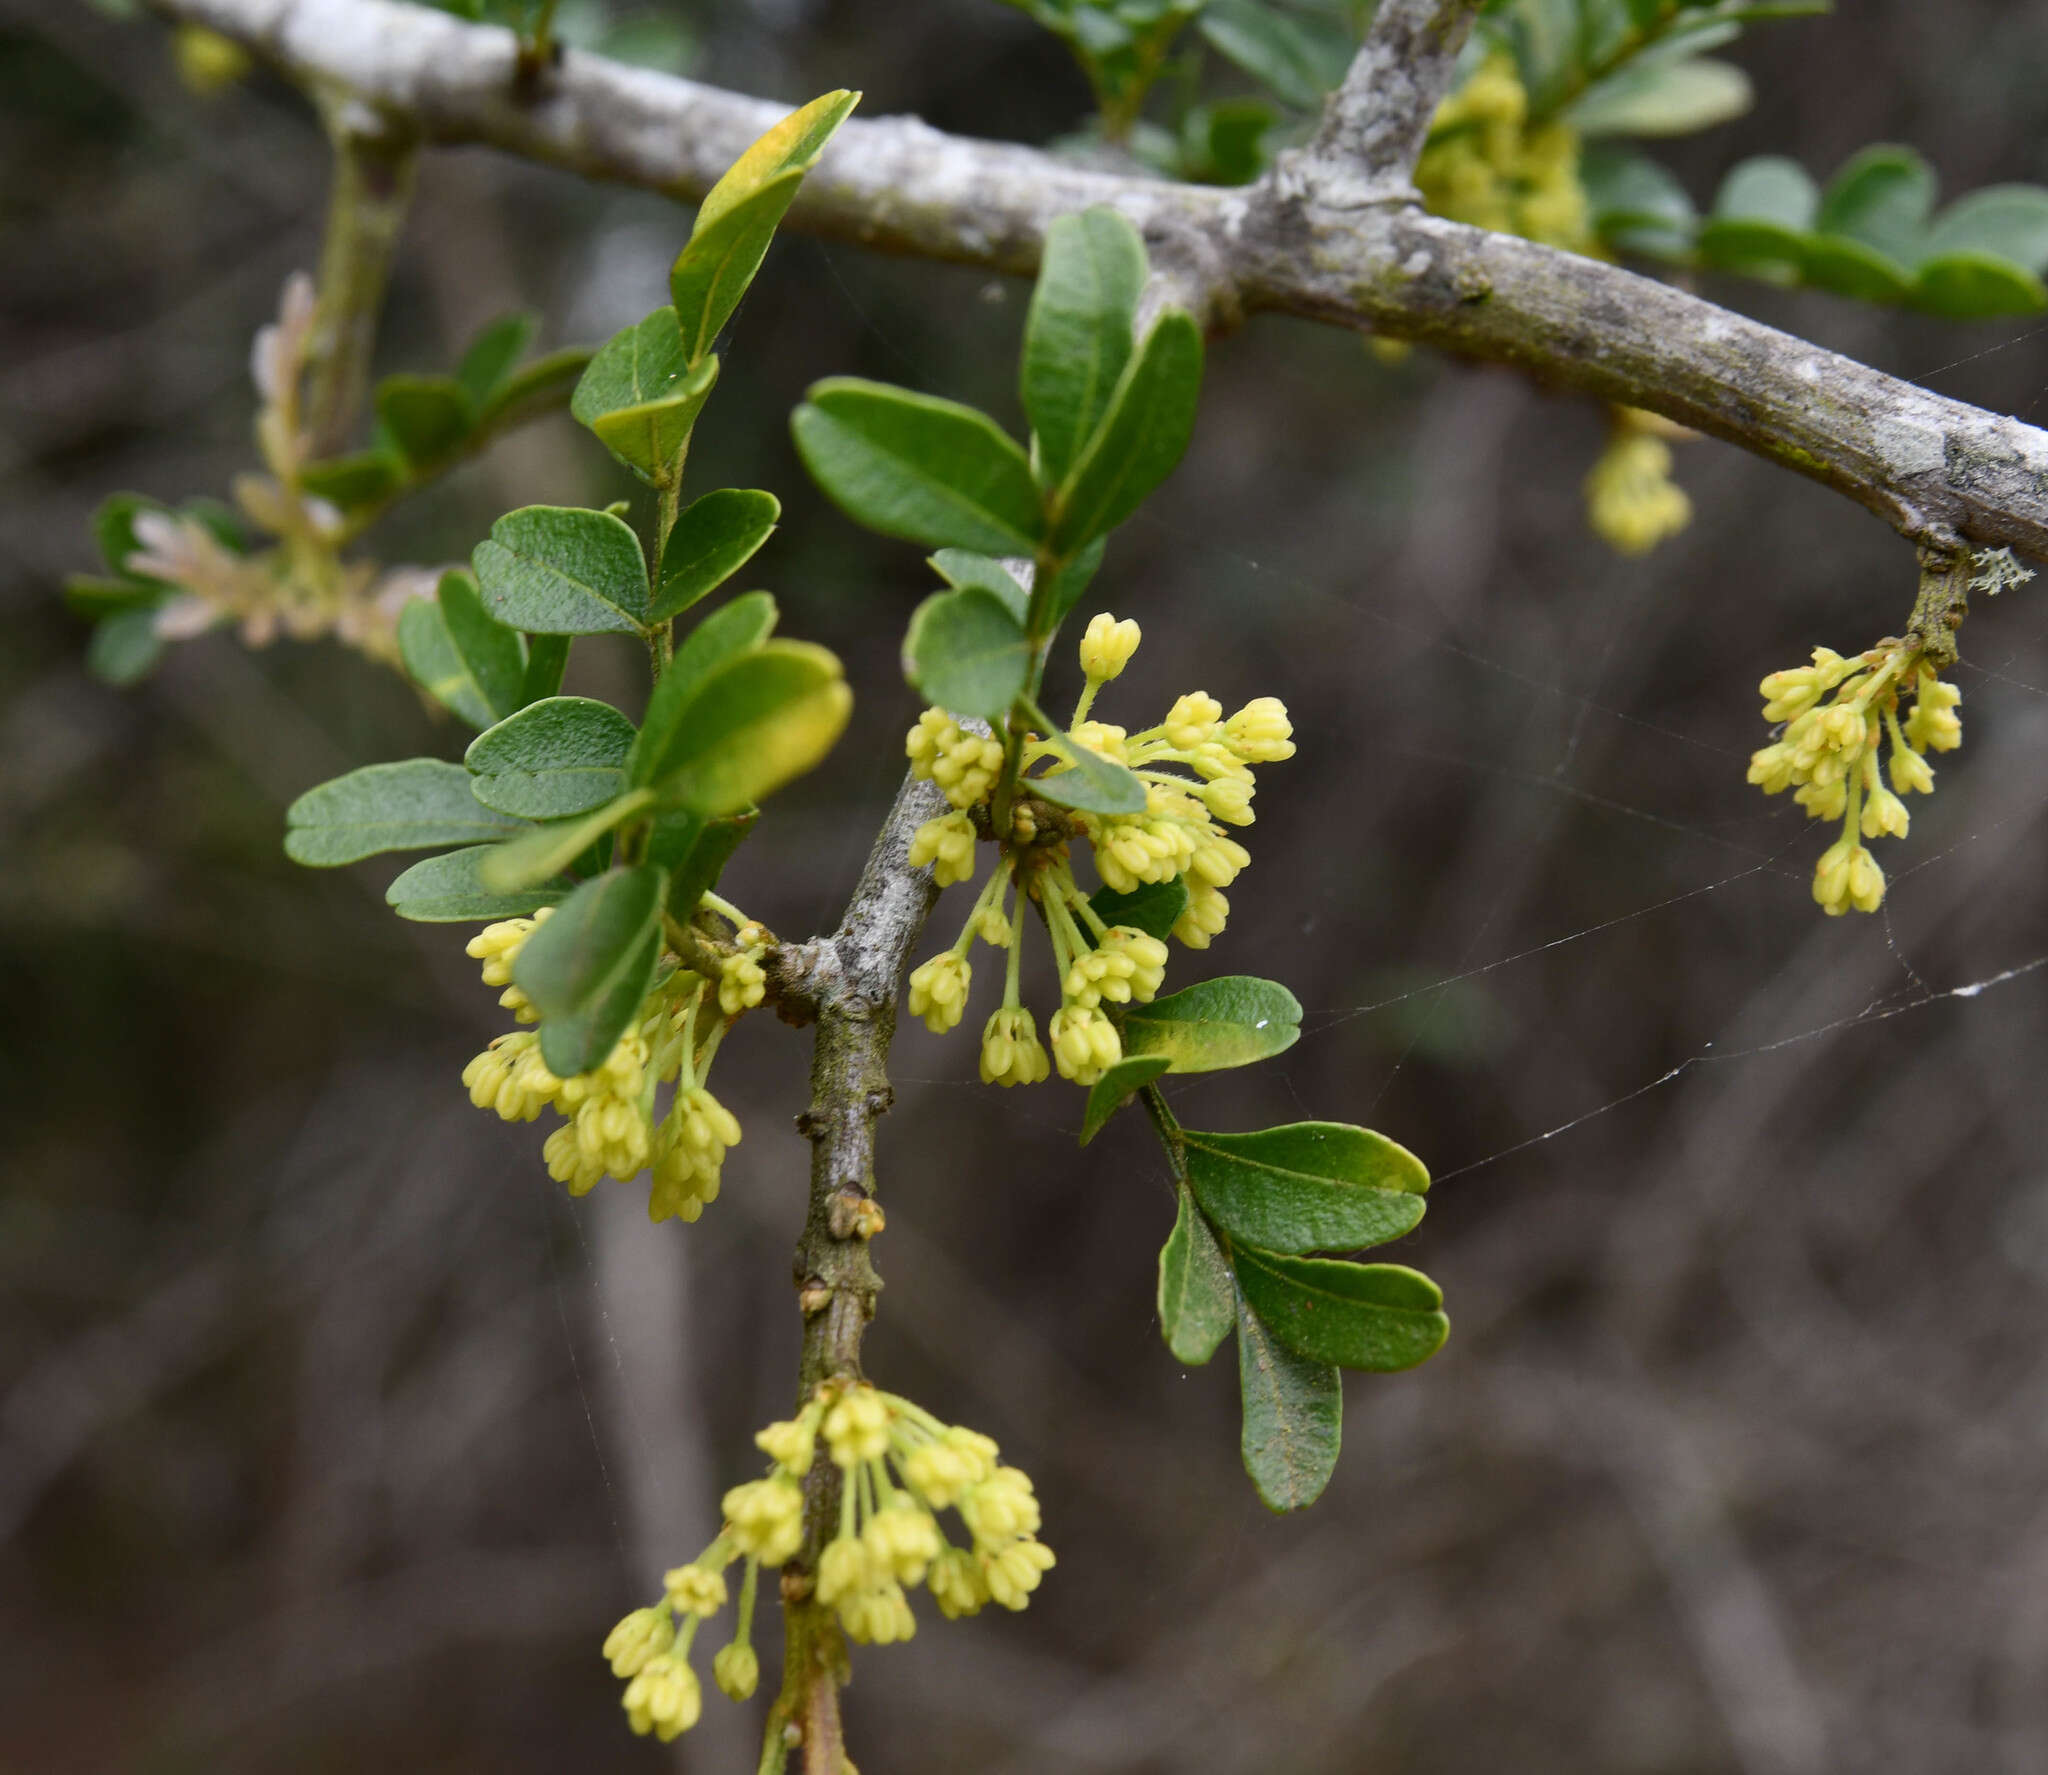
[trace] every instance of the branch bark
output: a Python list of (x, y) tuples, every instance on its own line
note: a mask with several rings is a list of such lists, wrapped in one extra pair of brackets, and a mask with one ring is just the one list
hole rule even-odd
[(1457, 61), (1478, 11), (1478, 0), (1382, 0), (1360, 49), (1338, 90), (1331, 96), (1309, 152), (1322, 166), (1322, 199), (1326, 207), (1345, 208), (1389, 200), (1417, 202), (1410, 181), (1437, 108), (1449, 88)]
[[(1421, 56), (1433, 79), (1445, 76), (1457, 5), (1394, 0), (1321, 145), (1288, 157), (1256, 186), (1219, 190), (1081, 168), (1034, 150), (954, 138), (910, 118), (850, 121), (807, 180), (790, 217), (799, 227), (883, 249), (1028, 275), (1052, 218), (1094, 203), (1114, 204), (1139, 226), (1171, 291), (1215, 330), (1264, 310), (1405, 338), (1522, 367), (1558, 384), (1658, 412), (1822, 481), (1864, 504), (1917, 543), (2003, 545), (2048, 558), (2048, 434), (1895, 379), (1671, 287), (1610, 265), (1431, 217), (1404, 199), (1358, 204), (1360, 168), (1387, 170), (1406, 152), (1428, 88), (1419, 74), (1403, 82), (1385, 129), (1359, 124), (1367, 98), (1392, 91), (1385, 58), (1406, 31), (1442, 33)], [(570, 51), (539, 93), (521, 97), (514, 34), (394, 0), (151, 0), (159, 11), (227, 34), (310, 88), (340, 87), (440, 143), (482, 143), (587, 175), (694, 200), (785, 107)], [(1356, 147), (1352, 171), (1331, 171), (1345, 143)]]
[[(910, 866), (908, 848), (917, 827), (947, 808), (937, 785), (906, 776), (876, 841), (838, 929), (832, 936), (781, 948), (767, 965), (779, 1010), (816, 1021), (810, 1105), (797, 1122), (813, 1148), (808, 1213), (795, 1253), (794, 1280), (805, 1322), (797, 1397), (804, 1400), (825, 1379), (859, 1377), (862, 1337), (882, 1285), (867, 1247), (883, 1221), (875, 1199), (874, 1126), (891, 1102), (885, 1059), (894, 1033), (897, 985), (938, 893), (930, 868)], [(798, 1557), (782, 1569), (785, 1650), (783, 1687), (770, 1712), (760, 1768), (773, 1775), (792, 1749), (801, 1749), (803, 1775), (840, 1775), (845, 1758), (837, 1694), (849, 1670), (844, 1639), (834, 1614), (813, 1599), (817, 1560), (838, 1524), (840, 1472), (821, 1458), (806, 1479), (805, 1541)]]

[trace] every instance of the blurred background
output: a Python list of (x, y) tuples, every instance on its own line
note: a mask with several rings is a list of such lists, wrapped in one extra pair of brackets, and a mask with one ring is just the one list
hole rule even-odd
[[(1415, 1374), (1350, 1378), (1344, 1460), (1315, 1510), (1270, 1518), (1239, 1469), (1233, 1360), (1185, 1372), (1156, 1335), (1154, 1259), (1172, 1216), (1160, 1155), (1134, 1117), (1076, 1156), (1077, 1090), (985, 1091), (968, 1038), (902, 1033), (881, 1144), (887, 1289), (867, 1353), (883, 1384), (992, 1434), (1037, 1479), (1060, 1565), (1032, 1604), (860, 1655), (847, 1702), (854, 1755), (877, 1772), (1555, 1772), (2048, 1771), (2048, 830), (2048, 580), (1979, 607), (1963, 635), (1966, 742), (1886, 863), (1884, 915), (1823, 920), (1807, 892), (1823, 835), (1743, 783), (1764, 672), (1897, 630), (1914, 594), (1910, 552), (1847, 501), (1711, 442), (1679, 452), (1697, 523), (1645, 562), (1623, 563), (1586, 535), (1578, 492), (1604, 417), (1510, 373), (1419, 357), (1383, 365), (1350, 336), (1264, 319), (1218, 347), (1190, 459), (1113, 547), (1098, 589), (1147, 639), (1101, 713), (1142, 726), (1184, 688), (1288, 700), (1301, 755), (1266, 774), (1231, 931), (1173, 973), (1265, 972), (1298, 990), (1308, 1026), (1283, 1059), (1170, 1092), (1184, 1117), (1227, 1128), (1312, 1116), (1370, 1122), (1419, 1152), (1438, 1177), (1427, 1223), (1396, 1252), (1445, 1286), (1453, 1339)], [(752, 1430), (789, 1409), (798, 1328), (786, 1281), (804, 1193), (807, 1040), (764, 1018), (740, 1026), (715, 1081), (747, 1131), (702, 1222), (649, 1228), (637, 1185), (569, 1202), (540, 1166), (542, 1133), (471, 1110), (457, 1074), (503, 1020), (451, 927), (401, 925), (380, 902), (396, 859), (315, 875), (281, 855), (282, 807), (329, 774), (464, 742), (395, 676), (331, 645), (185, 643), (132, 692), (94, 683), (60, 581), (94, 565), (87, 517), (109, 490), (214, 494), (251, 463), (248, 339), (317, 244), (326, 150), (306, 104), (262, 76), (203, 99), (179, 82), (162, 29), (66, 0), (0, 0), (0, 1407), (0, 1770), (750, 1769), (759, 1709), (723, 1703), (668, 1753), (628, 1736), (598, 1642), (713, 1532), (720, 1489), (755, 1472)], [(755, 288), (693, 455), (699, 482), (774, 488), (786, 521), (749, 576), (848, 662), (858, 706), (835, 758), (776, 801), (724, 888), (786, 936), (830, 928), (893, 789), (913, 704), (894, 661), (926, 570), (822, 505), (792, 455), (785, 416), (811, 378), (858, 371), (984, 404), (1008, 419), (1025, 287), (789, 235)], [(2048, 5), (1872, 0), (1744, 40), (1759, 107), (1675, 151), (1696, 199), (1743, 154), (1783, 150), (1822, 174), (1872, 139), (1917, 143), (1951, 189), (2048, 175)], [(438, 367), (493, 313), (530, 306), (553, 343), (597, 339), (658, 303), (687, 213), (475, 151), (430, 156), (394, 283), (380, 366)], [(705, 79), (793, 102), (840, 83), (950, 129), (1039, 142), (1074, 128), (1088, 99), (1061, 47), (994, 0), (677, 0), (633, 19), (643, 50)], [(1941, 391), (2027, 418), (2048, 413), (2048, 327), (1951, 325), (1733, 282), (1707, 292)], [(565, 418), (519, 436), (379, 531), (385, 560), (453, 561), (511, 504), (620, 498), (626, 478)], [(637, 699), (631, 653), (582, 644), (571, 687)]]

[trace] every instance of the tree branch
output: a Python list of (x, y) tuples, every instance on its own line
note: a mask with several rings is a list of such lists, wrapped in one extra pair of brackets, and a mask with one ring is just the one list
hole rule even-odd
[(1410, 182), (1437, 108), (1449, 88), (1455, 66), (1478, 10), (1478, 0), (1382, 0), (1360, 49), (1338, 90), (1332, 94), (1308, 153), (1321, 167), (1323, 204), (1329, 208), (1349, 208), (1373, 202), (1417, 201)]
[[(907, 852), (914, 831), (948, 805), (935, 783), (906, 776), (835, 934), (802, 945), (784, 945), (766, 964), (779, 1009), (816, 1018), (811, 1104), (797, 1122), (813, 1148), (808, 1214), (795, 1254), (794, 1279), (805, 1322), (799, 1381), (799, 1401), (827, 1379), (859, 1377), (862, 1338), (881, 1286), (867, 1246), (884, 1221), (875, 1197), (874, 1130), (892, 1100), (885, 1062), (894, 1031), (897, 985), (938, 893), (930, 868), (910, 866)], [(805, 1545), (782, 1572), (785, 1648), (783, 1687), (769, 1715), (761, 1769), (779, 1771), (789, 1750), (801, 1746), (804, 1775), (839, 1775), (844, 1758), (838, 1701), (849, 1663), (835, 1614), (813, 1598), (817, 1560), (839, 1523), (840, 1472), (832, 1462), (819, 1459), (806, 1479)]]
[[(1028, 275), (1052, 218), (1092, 203), (1111, 203), (1137, 223), (1173, 293), (1214, 329), (1261, 309), (1407, 338), (1519, 366), (1563, 385), (1654, 411), (1756, 452), (1849, 494), (1915, 540), (1952, 546), (1959, 537), (2048, 557), (2048, 434), (1928, 392), (1621, 268), (1442, 220), (1390, 201), (1353, 208), (1316, 153), (1295, 154), (1255, 187), (1216, 190), (1084, 169), (1033, 150), (955, 138), (906, 118), (849, 122), (806, 182), (791, 216), (800, 227), (880, 248)], [(340, 86), (441, 142), (481, 143), (588, 175), (695, 199), (785, 108), (571, 51), (538, 96), (519, 98), (514, 34), (390, 0), (152, 0), (163, 14), (204, 24), (241, 42), (309, 87)], [(1399, 130), (1361, 137), (1365, 165), (1390, 165)], [(1389, 0), (1387, 32), (1427, 11), (1414, 0)], [(1409, 121), (1421, 113), (1423, 82), (1404, 82)]]

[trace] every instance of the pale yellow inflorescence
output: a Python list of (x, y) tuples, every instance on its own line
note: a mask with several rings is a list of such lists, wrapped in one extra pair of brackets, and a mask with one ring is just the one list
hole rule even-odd
[[(627, 1686), (621, 1699), (634, 1731), (670, 1740), (698, 1721), (703, 1697), (689, 1660), (694, 1637), (730, 1600), (726, 1571), (737, 1561), (743, 1568), (734, 1638), (713, 1657), (713, 1678), (726, 1696), (743, 1701), (759, 1684), (759, 1660), (751, 1644), (752, 1613), (761, 1571), (787, 1563), (804, 1544), (804, 1481), (821, 1450), (838, 1471), (839, 1523), (819, 1554), (814, 1593), (857, 1643), (886, 1644), (909, 1639), (917, 1628), (908, 1593), (923, 1584), (949, 1620), (974, 1614), (989, 1603), (1022, 1610), (1055, 1558), (1038, 1536), (1041, 1509), (1028, 1476), (1002, 1463), (996, 1442), (972, 1430), (944, 1424), (915, 1404), (862, 1383), (835, 1381), (818, 1387), (793, 1419), (769, 1425), (755, 1439), (773, 1463), (769, 1475), (726, 1492), (722, 1531), (698, 1558), (665, 1574), (662, 1600), (624, 1616), (604, 1642), (603, 1655)], [(966, 1545), (952, 1544), (937, 1517), (955, 1510), (965, 1531)]]
[[(1960, 693), (1911, 642), (1890, 641), (1850, 658), (1816, 647), (1811, 665), (1773, 673), (1761, 682), (1765, 720), (1784, 723), (1780, 737), (1752, 756), (1747, 779), (1771, 795), (1790, 788), (1810, 817), (1842, 822), (1841, 836), (1825, 850), (1816, 867), (1812, 895), (1830, 916), (1877, 910), (1884, 898), (1886, 877), (1863, 839), (1906, 836), (1911, 822), (1902, 795), (1932, 792), (1935, 776), (1925, 754), (1953, 749), (1961, 744)], [(1880, 770), (1880, 754), (1889, 740), (1888, 768)], [(1909, 695), (1912, 709), (1902, 722), (1899, 708)]]
[[(552, 1073), (542, 1056), (540, 1032), (526, 1028), (498, 1037), (463, 1070), (472, 1103), (511, 1121), (531, 1121), (550, 1108), (566, 1119), (543, 1144), (549, 1175), (580, 1197), (607, 1175), (623, 1182), (651, 1170), (649, 1218), (694, 1221), (719, 1193), (725, 1154), (742, 1139), (740, 1125), (703, 1082), (730, 1021), (765, 1000), (766, 976), (761, 960), (774, 940), (758, 922), (738, 922), (734, 949), (719, 960), (715, 983), (672, 965), (659, 972), (633, 1021), (600, 1065), (567, 1078)], [(513, 978), (520, 952), (551, 911), (542, 907), (534, 915), (491, 923), (469, 942), (468, 953), (480, 962), (485, 984), (502, 988), (500, 1003), (522, 1023), (534, 1023), (538, 1013)], [(666, 1108), (658, 1113), (657, 1092), (672, 1084)]]
[(1607, 445), (1584, 480), (1588, 514), (1592, 528), (1619, 553), (1638, 557), (1687, 527), (1692, 517), (1692, 501), (1671, 478), (1673, 459), (1670, 444), (1644, 427), (1624, 420), (1616, 424)]
[[(1134, 772), (1145, 792), (1145, 808), (1136, 814), (1107, 815), (1052, 806), (1033, 789), (1074, 767), (1048, 737), (1027, 734), (999, 859), (951, 949), (922, 963), (909, 977), (909, 1010), (937, 1034), (962, 1023), (974, 972), (968, 955), (976, 938), (1007, 953), (1004, 1000), (982, 1025), (980, 1072), (984, 1081), (1007, 1086), (1039, 1082), (1053, 1072), (1088, 1086), (1123, 1057), (1119, 1008), (1149, 1002), (1164, 985), (1166, 943), (1137, 926), (1110, 922), (1076, 883), (1069, 855), (1075, 839), (1085, 839), (1104, 887), (1115, 897), (1165, 889), (1164, 925), (1186, 946), (1203, 949), (1225, 926), (1230, 908), (1224, 892), (1250, 860), (1249, 851), (1226, 831), (1254, 822), (1255, 766), (1281, 762), (1295, 754), (1291, 723), (1280, 699), (1260, 696), (1227, 715), (1221, 701), (1201, 690), (1178, 696), (1158, 725), (1137, 732), (1088, 717), (1097, 692), (1127, 669), (1142, 638), (1137, 623), (1102, 612), (1089, 621), (1078, 649), (1086, 685), (1064, 738)], [(940, 888), (972, 879), (983, 834), (995, 834), (1002, 743), (967, 732), (941, 710), (927, 709), (906, 739), (913, 774), (941, 783), (952, 806), (913, 833), (910, 863), (931, 866)], [(1019, 965), (1023, 919), (1005, 912), (1012, 891), (1039, 910), (1054, 949), (1062, 998), (1041, 1042), (1037, 1020), (1021, 1003)]]

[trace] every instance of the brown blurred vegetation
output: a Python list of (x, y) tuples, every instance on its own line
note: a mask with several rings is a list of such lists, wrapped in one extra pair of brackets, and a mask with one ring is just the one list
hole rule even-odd
[[(1232, 1363), (1183, 1373), (1156, 1337), (1153, 1259), (1171, 1216), (1157, 1153), (1133, 1122), (1076, 1156), (1077, 1092), (981, 1090), (967, 1040), (903, 1036), (883, 1139), (887, 1290), (868, 1350), (878, 1378), (994, 1435), (1038, 1479), (1060, 1564), (1027, 1614), (946, 1625), (859, 1659), (850, 1720), (864, 1770), (1652, 1775), (2048, 1768), (2048, 968), (1963, 998), (1945, 992), (2048, 957), (2048, 580), (1978, 610), (1963, 635), (1966, 743), (1898, 846), (1884, 917), (1823, 921), (1806, 895), (1820, 836), (1743, 784), (1763, 672), (1895, 630), (1913, 595), (1908, 549), (1847, 502), (1713, 443), (1680, 452), (1698, 523), (1645, 564), (1621, 564), (1585, 536), (1577, 496), (1601, 417), (1506, 373), (1419, 358), (1390, 370), (1340, 335), (1263, 321), (1219, 347), (1191, 460), (1112, 550), (1101, 591), (1148, 639), (1103, 712), (1141, 715), (1188, 686), (1289, 700), (1302, 754), (1267, 777), (1233, 929), (1175, 977), (1250, 970), (1292, 982), (1310, 1023), (1284, 1060), (1179, 1093), (1184, 1114), (1231, 1127), (1309, 1115), (1369, 1121), (1421, 1152), (1440, 1178), (1427, 1224), (1399, 1251), (1445, 1285), (1454, 1338), (1417, 1374), (1351, 1380), (1344, 1462), (1315, 1511), (1270, 1519), (1238, 1469)], [(396, 678), (330, 647), (187, 644), (134, 693), (94, 685), (57, 592), (105, 492), (217, 493), (250, 458), (247, 339), (316, 244), (325, 152), (303, 102), (265, 79), (203, 102), (175, 81), (162, 32), (63, 0), (0, 0), (0, 1101), (0, 1770), (630, 1770), (664, 1759), (627, 1736), (596, 1647), (609, 1623), (711, 1534), (717, 1490), (752, 1471), (751, 1429), (786, 1410), (797, 1335), (785, 1278), (803, 1193), (802, 1038), (743, 1025), (717, 1079), (747, 1128), (720, 1202), (695, 1228), (647, 1228), (636, 1188), (567, 1202), (538, 1164), (539, 1134), (473, 1112), (456, 1075), (499, 1018), (451, 928), (401, 926), (380, 903), (390, 864), (315, 876), (281, 857), (282, 805), (356, 763), (462, 745)], [(861, 371), (1013, 411), (1022, 286), (789, 237), (752, 296), (695, 454), (700, 482), (775, 488), (787, 521), (756, 567), (798, 633), (844, 654), (860, 701), (832, 763), (774, 803), (727, 890), (788, 935), (832, 921), (900, 769), (899, 633), (925, 579), (915, 551), (860, 535), (807, 487), (785, 417), (810, 378)], [(1758, 111), (1673, 153), (1697, 198), (1743, 153), (1784, 150), (1822, 173), (1872, 139), (1916, 142), (1953, 189), (2048, 174), (2048, 6), (1879, 0), (1751, 38)], [(531, 305), (554, 340), (598, 337), (657, 301), (682, 212), (475, 152), (428, 161), (382, 344), (388, 367), (440, 364), (491, 313)], [(993, 0), (724, 0), (691, 13), (699, 76), (792, 101), (838, 83), (947, 127), (1040, 141), (1073, 125), (1084, 94), (1058, 49)], [(1734, 284), (1709, 292), (1943, 391), (2038, 420), (2048, 408), (2048, 329), (1957, 327)], [(389, 526), (387, 559), (456, 559), (509, 504), (618, 498), (624, 481), (566, 420), (519, 439)], [(753, 1715), (716, 1699), (673, 1766), (750, 1769)], [(582, 646), (581, 687), (637, 697), (631, 655)]]

